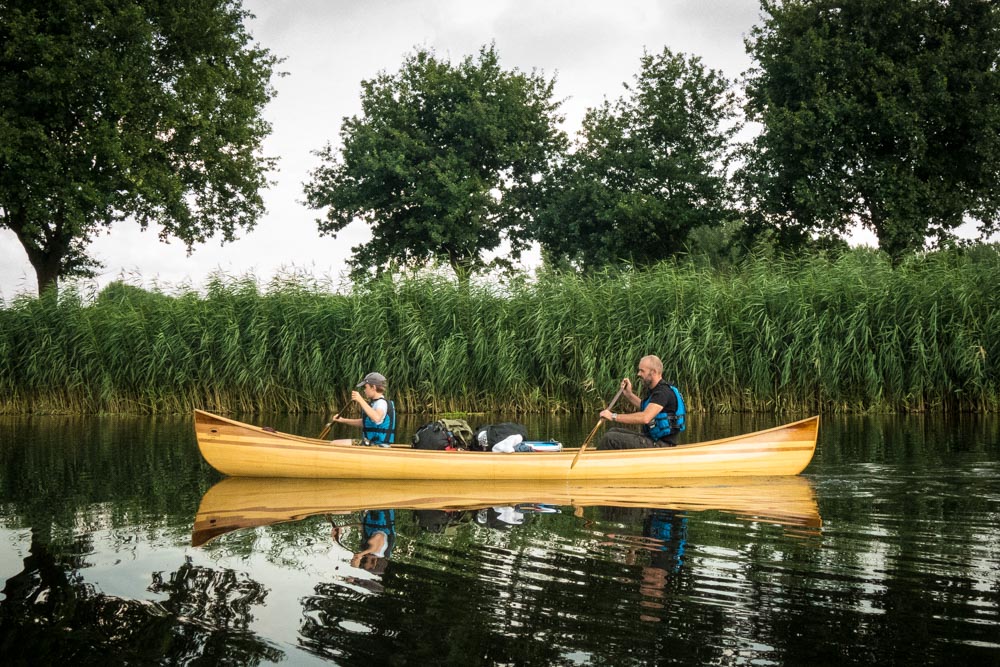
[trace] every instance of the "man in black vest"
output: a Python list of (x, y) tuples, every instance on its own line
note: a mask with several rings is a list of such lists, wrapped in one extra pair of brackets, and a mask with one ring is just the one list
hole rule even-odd
[(661, 360), (652, 354), (641, 358), (638, 367), (638, 377), (647, 390), (647, 398), (643, 400), (633, 392), (631, 380), (627, 378), (622, 380), (623, 396), (639, 411), (619, 414), (606, 409), (600, 412), (600, 417), (616, 424), (642, 425), (642, 432), (623, 428), (609, 428), (598, 444), (598, 449), (627, 449), (672, 446), (677, 445), (677, 435), (669, 428), (670, 416), (675, 415), (678, 409), (678, 402), (674, 392), (663, 378), (663, 366)]

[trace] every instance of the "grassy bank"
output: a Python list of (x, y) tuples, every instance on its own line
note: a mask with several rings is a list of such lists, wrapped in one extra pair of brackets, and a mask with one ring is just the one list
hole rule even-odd
[(368, 370), (380, 370), (390, 378), (390, 393), (402, 411), (550, 411), (592, 409), (607, 400), (643, 354), (656, 353), (665, 361), (667, 377), (678, 381), (693, 409), (795, 411), (997, 410), (1000, 401), (1000, 254), (995, 246), (930, 254), (893, 269), (881, 255), (859, 249), (834, 260), (757, 258), (728, 273), (675, 264), (597, 276), (545, 275), (500, 289), (482, 285), (463, 292), (454, 282), (431, 276), (382, 281), (338, 295), (293, 280), (263, 288), (251, 279), (213, 280), (202, 293), (159, 294), (117, 285), (90, 301), (70, 293), (59, 298), (20, 299), (0, 311), (0, 412), (185, 412), (196, 406), (213, 410), (326, 411), (345, 406), (352, 384)]

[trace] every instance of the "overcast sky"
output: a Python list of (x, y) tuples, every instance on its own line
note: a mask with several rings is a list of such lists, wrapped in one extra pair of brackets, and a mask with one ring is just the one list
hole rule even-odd
[[(360, 83), (383, 71), (394, 73), (414, 47), (432, 47), (438, 56), (457, 61), (493, 41), (504, 69), (537, 70), (556, 79), (555, 96), (563, 101), (564, 129), (572, 138), (578, 130), (585, 110), (621, 95), (623, 83), (632, 81), (644, 50), (657, 54), (664, 48), (701, 57), (706, 65), (735, 80), (751, 65), (742, 40), (760, 16), (758, 0), (520, 0), (247, 0), (244, 5), (257, 16), (248, 26), (256, 41), (286, 61), (279, 68), (288, 75), (274, 80), (278, 95), (264, 112), (274, 128), (264, 153), (279, 158), (276, 184), (264, 193), (267, 211), (254, 230), (223, 246), (216, 240), (197, 247), (190, 257), (181, 242), (160, 243), (153, 228), (142, 233), (136, 223), (120, 223), (90, 246), (91, 254), (107, 266), (96, 280), (98, 288), (123, 275), (132, 283), (170, 287), (188, 283), (200, 288), (213, 271), (242, 276), (251, 272), (264, 282), (283, 268), (296, 267), (316, 276), (339, 280), (352, 247), (368, 239), (367, 227), (355, 222), (334, 239), (318, 235), (315, 221), (322, 213), (303, 206), (303, 184), (319, 163), (312, 152), (331, 142), (337, 145), (342, 118), (360, 113)], [(36, 291), (35, 275), (19, 242), (9, 230), (0, 230), (0, 299), (8, 301), (17, 294)]]

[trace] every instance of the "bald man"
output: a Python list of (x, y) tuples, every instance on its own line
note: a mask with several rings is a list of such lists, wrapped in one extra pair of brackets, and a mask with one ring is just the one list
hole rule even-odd
[(598, 445), (598, 449), (628, 449), (676, 446), (685, 412), (683, 402), (678, 390), (663, 379), (663, 365), (660, 359), (652, 354), (642, 358), (638, 365), (638, 377), (646, 390), (646, 398), (642, 399), (634, 393), (631, 380), (627, 378), (622, 380), (623, 395), (638, 411), (620, 414), (606, 409), (600, 412), (600, 417), (616, 425), (641, 425), (641, 431), (625, 428), (609, 427)]

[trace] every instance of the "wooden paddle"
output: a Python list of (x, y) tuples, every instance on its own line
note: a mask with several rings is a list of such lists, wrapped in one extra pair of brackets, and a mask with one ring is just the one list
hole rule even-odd
[(325, 427), (320, 434), (317, 439), (323, 439), (329, 433), (330, 429), (336, 418), (340, 416), (344, 412), (351, 409), (353, 402), (348, 405), (346, 409), (335, 414), (331, 422), (327, 423)]
[(317, 439), (324, 439), (329, 432), (334, 421), (341, 413), (339, 412), (334, 415), (332, 420), (327, 424), (320, 434)]
[[(331, 420), (331, 422), (327, 424), (323, 430), (322, 430), (317, 439), (324, 439), (327, 434), (329, 433), (331, 426), (333, 422)], [(335, 417), (337, 416), (336, 414)]]
[[(596, 425), (582, 445), (571, 463), (571, 469), (575, 466), (578, 460), (593, 438), (604, 419), (599, 419)], [(617, 393), (608, 405), (606, 409), (610, 411), (624, 391), (624, 385), (622, 385)]]

